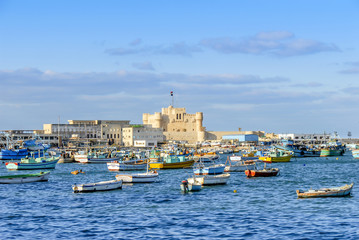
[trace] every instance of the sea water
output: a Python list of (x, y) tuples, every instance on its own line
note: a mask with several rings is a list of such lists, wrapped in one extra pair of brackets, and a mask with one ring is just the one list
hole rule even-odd
[[(87, 193), (73, 193), (71, 185), (116, 179), (116, 173), (107, 171), (106, 164), (90, 164), (86, 165), (74, 163), (57, 164), (56, 169), (51, 171), (49, 181), (23, 184), (0, 185), (0, 239), (211, 239), (359, 239), (359, 173), (359, 161), (348, 154), (341, 157), (291, 159), (290, 163), (273, 163), (272, 167), (280, 168), (280, 175), (276, 177), (247, 179), (243, 172), (232, 173), (227, 185), (203, 187), (200, 192), (184, 194), (180, 189), (180, 182), (192, 175), (192, 169), (160, 170), (158, 182), (150, 184), (133, 184), (123, 185), (123, 190)], [(298, 199), (295, 190), (302, 189), (343, 186), (355, 182), (351, 197), (335, 198)], [(23, 173), (25, 171), (11, 172), (7, 170), (2, 162), (0, 168), (0, 175)], [(81, 169), (86, 173), (73, 175), (69, 172)], [(223, 155), (220, 160), (224, 162), (227, 156)], [(40, 171), (26, 171), (27, 173)]]

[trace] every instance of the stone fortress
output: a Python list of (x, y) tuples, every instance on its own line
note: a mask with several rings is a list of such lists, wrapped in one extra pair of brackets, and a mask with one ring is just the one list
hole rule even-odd
[(152, 125), (153, 128), (161, 128), (165, 137), (166, 141), (182, 140), (191, 143), (201, 142), (209, 140), (221, 140), (224, 135), (247, 134), (254, 134), (260, 136), (264, 136), (264, 132), (260, 131), (241, 131), (239, 128), (239, 131), (224, 131), (220, 132), (214, 131), (208, 132), (205, 127), (203, 127), (203, 112), (198, 112), (194, 114), (187, 114), (185, 108), (174, 108), (172, 105), (167, 108), (162, 108), (162, 112), (155, 112), (154, 114), (144, 113), (143, 116), (143, 125)]
[(162, 112), (157, 112), (153, 114), (145, 113), (143, 115), (143, 125), (152, 125), (153, 128), (162, 128), (166, 141), (177, 140), (185, 140), (190, 143), (201, 142), (205, 140), (205, 129), (203, 126), (203, 112), (198, 112), (195, 114), (187, 114), (185, 108), (174, 108), (172, 105), (167, 108), (162, 108)]

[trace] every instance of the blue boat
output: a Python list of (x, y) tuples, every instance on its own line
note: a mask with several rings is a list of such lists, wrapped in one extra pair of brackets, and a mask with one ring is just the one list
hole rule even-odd
[(224, 172), (225, 166), (224, 164), (214, 164), (216, 165), (207, 166), (201, 165), (197, 167), (193, 170), (195, 175), (215, 175), (222, 174)]
[(29, 152), (27, 149), (1, 149), (0, 154), (0, 160), (19, 160), (28, 156)]

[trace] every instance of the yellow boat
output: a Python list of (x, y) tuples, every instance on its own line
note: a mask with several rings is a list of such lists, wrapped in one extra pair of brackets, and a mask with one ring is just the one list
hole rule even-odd
[(150, 163), (150, 168), (155, 169), (175, 169), (189, 167), (193, 165), (194, 164), (194, 160), (188, 160), (190, 161), (178, 162), (174, 163), (158, 162)]
[(292, 158), (292, 154), (286, 151), (278, 150), (280, 149), (275, 149), (274, 151), (270, 152), (270, 154), (268, 156), (260, 157), (259, 158), (260, 161), (272, 163), (273, 162), (290, 162), (291, 158)]
[(260, 160), (264, 162), (271, 162), (269, 163), (276, 162), (290, 162), (290, 161), (292, 157), (292, 155), (288, 155), (286, 156), (273, 157), (269, 156), (263, 157), (259, 157), (259, 161)]
[(153, 169), (172, 169), (189, 167), (193, 165), (194, 164), (194, 160), (192, 156), (187, 156), (181, 155), (181, 156), (166, 154), (165, 156), (161, 157), (158, 161), (154, 162), (150, 162), (149, 166)]

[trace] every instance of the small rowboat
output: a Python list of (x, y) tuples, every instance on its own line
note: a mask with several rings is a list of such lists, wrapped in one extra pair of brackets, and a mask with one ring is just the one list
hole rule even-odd
[(251, 177), (266, 177), (277, 176), (280, 170), (277, 168), (269, 168), (271, 169), (263, 168), (265, 169), (257, 170), (246, 170), (245, 172), (246, 176), (250, 178)]
[(139, 173), (133, 174), (124, 174), (116, 175), (116, 179), (118, 180), (122, 180), (124, 184), (125, 183), (150, 183), (155, 182), (158, 176), (158, 174), (155, 170), (154, 172)]
[(342, 197), (349, 196), (353, 187), (354, 183), (349, 184), (351, 185), (347, 185), (340, 187), (328, 188), (324, 188), (316, 190), (313, 190), (311, 189), (305, 192), (300, 190), (296, 190), (296, 191), (298, 198), (309, 198), (328, 197)]
[(74, 193), (85, 192), (103, 191), (107, 191), (111, 190), (120, 189), (122, 188), (122, 180), (111, 180), (109, 181), (104, 181), (95, 183), (81, 184), (78, 185), (76, 184), (72, 186)]
[(226, 184), (229, 178), (230, 178), (230, 174), (228, 173), (224, 173), (226, 174), (212, 175), (207, 175), (197, 176), (194, 178), (188, 178), (188, 183), (192, 184), (196, 182), (196, 181), (202, 184), (203, 185), (217, 185)]
[(182, 192), (186, 192), (185, 193), (192, 191), (200, 191), (202, 188), (202, 183), (200, 182), (195, 180), (194, 182), (190, 183), (186, 180), (183, 180), (181, 183), (180, 187), (181, 187)]
[(13, 184), (26, 183), (44, 181), (48, 181), (48, 180), (50, 173), (51, 172), (39, 172), (41, 173), (31, 174), (12, 175), (2, 176), (0, 176), (0, 184)]

